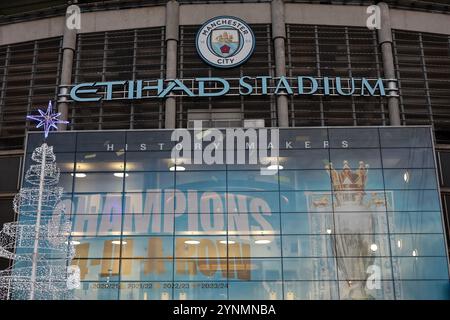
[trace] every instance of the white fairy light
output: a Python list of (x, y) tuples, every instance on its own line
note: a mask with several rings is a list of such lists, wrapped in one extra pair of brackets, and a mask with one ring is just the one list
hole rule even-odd
[(5, 223), (0, 233), (0, 256), (12, 260), (12, 265), (7, 269), (0, 272), (0, 300), (8, 299), (21, 300), (72, 299), (71, 291), (79, 285), (79, 269), (75, 266), (70, 266), (70, 262), (75, 254), (74, 244), (69, 239), (71, 224), (65, 213), (65, 209), (60, 200), (64, 189), (57, 186), (60, 176), (60, 172), (55, 163), (56, 159), (52, 147), (45, 143), (34, 150), (31, 158), (36, 164), (31, 165), (26, 172), (24, 185), (14, 199), (13, 206), (19, 218), (17, 222)]

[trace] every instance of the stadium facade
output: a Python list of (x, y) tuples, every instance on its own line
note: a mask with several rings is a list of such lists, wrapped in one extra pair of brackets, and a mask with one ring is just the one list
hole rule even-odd
[[(59, 182), (64, 189), (63, 201), (72, 223), (71, 241), (76, 250), (71, 264), (78, 269), (80, 282), (74, 291), (76, 299), (234, 299), (450, 299), (448, 251), (450, 191), (450, 5), (437, 1), (388, 1), (376, 4), (369, 1), (268, 1), (124, 1), (82, 2), (67, 10), (68, 4), (45, 7), (28, 13), (4, 15), (0, 21), (0, 126), (0, 222), (21, 219), (12, 215), (11, 201), (20, 186), (28, 186), (23, 176), (32, 163), (31, 154), (45, 138), (26, 117), (53, 99), (66, 124), (60, 124), (59, 131), (51, 134), (46, 142), (53, 147), (61, 174)], [(236, 161), (234, 156), (244, 149), (247, 158), (268, 150), (276, 131), (277, 152), (271, 165)], [(213, 141), (210, 136), (220, 136), (213, 148), (227, 161), (208, 163), (197, 161), (196, 154), (204, 155)], [(173, 138), (174, 129), (183, 129), (179, 135), (192, 138), (178, 159), (172, 156), (180, 141)], [(245, 133), (244, 147), (232, 144), (238, 133)], [(373, 19), (376, 28), (367, 28)]]

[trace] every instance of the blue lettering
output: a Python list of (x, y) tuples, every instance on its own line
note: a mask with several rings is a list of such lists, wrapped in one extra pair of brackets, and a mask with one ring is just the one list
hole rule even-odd
[[(298, 77), (298, 90), (299, 94), (306, 94), (311, 95), (315, 93), (318, 89), (318, 83), (316, 79), (312, 77), (308, 77), (300, 76), (302, 77)], [(309, 80), (311, 83), (311, 89), (309, 92), (305, 92), (304, 89), (304, 79)]]
[[(196, 78), (195, 80), (199, 82), (198, 85), (199, 97), (221, 96), (225, 94), (229, 91), (230, 87), (229, 83), (225, 79), (214, 77), (213, 78), (209, 78), (205, 77), (206, 78)], [(205, 88), (204, 85), (205, 81), (212, 82), (218, 82), (222, 83), (223, 87), (221, 91), (215, 92), (205, 92)]]
[(96, 83), (96, 85), (101, 86), (106, 86), (106, 99), (104, 100), (112, 100), (112, 86), (115, 85), (122, 85), (126, 83), (126, 81), (112, 81), (108, 82), (100, 82)]
[(285, 76), (281, 76), (277, 84), (274, 94), (278, 94), (279, 91), (282, 87), (283, 85), (283, 89), (286, 90), (287, 93), (292, 95), (293, 93), (293, 91), (288, 82)]
[(380, 94), (381, 96), (385, 96), (385, 90), (384, 85), (382, 79), (378, 79), (376, 82), (374, 87), (371, 86), (369, 82), (366, 78), (362, 78), (362, 82), (361, 95), (363, 96), (365, 93), (365, 89), (366, 87), (369, 92), (369, 93), (371, 96), (375, 95), (375, 93), (378, 86), (379, 88)]
[(353, 95), (355, 91), (355, 87), (354, 80), (353, 78), (350, 79), (351, 83), (351, 88), (350, 92), (347, 93), (343, 92), (342, 87), (341, 81), (341, 77), (336, 77), (336, 86), (337, 92), (341, 95), (348, 96)]
[(160, 97), (164, 97), (173, 90), (181, 90), (185, 92), (188, 96), (193, 97), (195, 96), (193, 92), (183, 84), (180, 80), (176, 79), (174, 79), (169, 85), (162, 93), (157, 96)]
[[(252, 78), (248, 76), (244, 76), (239, 79), (240, 88), (239, 89), (239, 93), (242, 95), (249, 95), (253, 92), (253, 88), (251, 84), (245, 82), (246, 79), (251, 80)], [(241, 87), (245, 88), (248, 91), (244, 92), (243, 92)]]
[(157, 82), (157, 84), (153, 86), (144, 86), (142, 85), (143, 81), (141, 80), (136, 81), (137, 83), (137, 89), (136, 99), (138, 99), (142, 98), (142, 92), (145, 90), (157, 90), (157, 95), (159, 96), (163, 90), (163, 79), (158, 79)]
[(70, 92), (70, 96), (72, 100), (80, 102), (88, 102), (97, 101), (101, 100), (101, 97), (83, 98), (78, 96), (80, 95), (77, 94), (84, 93), (93, 93), (93, 94), (97, 93), (98, 89), (97, 88), (93, 89), (79, 89), (82, 88), (87, 87), (91, 87), (95, 85), (95, 83), (82, 83), (72, 87), (72, 88)]
[(256, 78), (261, 79), (262, 94), (268, 94), (267, 89), (267, 80), (271, 78), (270, 76), (259, 76)]

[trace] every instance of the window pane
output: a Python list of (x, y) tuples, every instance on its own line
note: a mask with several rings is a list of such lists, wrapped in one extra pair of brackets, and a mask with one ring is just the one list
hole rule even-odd
[(364, 166), (368, 166), (369, 169), (381, 168), (381, 158), (379, 149), (330, 149), (330, 161), (335, 169), (340, 170), (347, 166), (352, 169), (358, 169), (361, 165), (361, 161)]
[(94, 215), (105, 214), (113, 215), (111, 214), (122, 214), (122, 193), (103, 193), (101, 194), (73, 194), (73, 205), (72, 214), (92, 214)]
[(203, 214), (192, 213), (190, 214), (183, 214), (175, 218), (175, 234), (180, 235), (226, 235), (227, 231), (227, 215), (222, 212), (215, 213), (213, 212), (210, 214), (207, 213)]
[(150, 132), (148, 131), (132, 131), (126, 132), (126, 136), (128, 148), (128, 151), (146, 151), (150, 150), (155, 151), (170, 151), (174, 147), (177, 142), (171, 140), (172, 130), (155, 130)]
[(228, 212), (231, 213), (239, 212), (240, 213), (251, 213), (256, 212), (266, 214), (279, 211), (279, 192), (270, 192), (228, 192), (227, 195)]
[[(183, 237), (177, 236), (175, 239), (175, 258), (212, 258), (210, 257), (227, 258), (227, 240), (225, 236), (195, 236)], [(241, 247), (241, 243), (236, 241), (233, 245), (233, 249), (235, 247), (237, 252), (241, 253)]]
[(80, 269), (80, 281), (89, 281), (112, 282), (117, 282), (119, 279), (119, 269), (120, 259), (72, 259), (72, 265), (77, 265)]
[(385, 211), (375, 212), (370, 211), (362, 212), (347, 212), (335, 211), (334, 218), (335, 216), (335, 233), (342, 234), (363, 233), (367, 233), (371, 234), (376, 233), (387, 233), (388, 230), (387, 226), (386, 215)]
[[(328, 129), (323, 129), (316, 128), (312, 129), (279, 129), (280, 143), (285, 141), (290, 142), (289, 146), (295, 149), (303, 149), (307, 148), (316, 149), (323, 149), (326, 144), (328, 140)], [(281, 144), (279, 149), (286, 149), (288, 148), (285, 144)]]
[(428, 256), (446, 256), (445, 242), (444, 238), (442, 234), (421, 234), (423, 235), (415, 234), (414, 235), (408, 234), (401, 235), (390, 235), (391, 240), (392, 256), (409, 256), (413, 255)]
[(232, 235), (239, 234), (265, 235), (278, 234), (280, 233), (280, 218), (279, 213), (263, 212), (265, 213), (233, 213), (229, 212), (227, 216), (228, 220), (228, 234)]
[(121, 259), (121, 281), (173, 281), (173, 259)]
[(415, 300), (450, 300), (450, 285), (448, 280), (438, 281), (429, 280), (421, 281), (409, 281), (406, 280), (402, 281), (396, 281), (396, 284), (402, 289), (396, 292), (396, 299)]
[(112, 151), (116, 152), (121, 150), (124, 151), (125, 145), (125, 132), (97, 132), (94, 134), (87, 132), (81, 132), (77, 134), (77, 151)]
[(373, 129), (367, 128), (360, 129), (352, 127), (353, 128), (329, 128), (329, 142), (331, 148), (342, 148), (343, 141), (347, 142), (349, 148), (379, 148), (379, 140), (378, 129), (374, 128)]
[(390, 231), (392, 233), (441, 233), (443, 229), (442, 226), (442, 219), (440, 211), (428, 212), (417, 211), (419, 212), (410, 211), (412, 212), (389, 212), (388, 215), (389, 215)]
[(411, 169), (407, 170), (403, 169), (399, 170), (391, 169), (385, 169), (384, 173), (386, 189), (436, 189), (437, 185), (436, 174), (434, 169)]
[(283, 264), (284, 280), (336, 280), (337, 274), (336, 276), (335, 262), (334, 258), (283, 258)]
[(388, 128), (384, 127), (379, 129), (380, 131), (381, 146), (384, 147), (431, 147), (432, 143), (431, 141), (430, 128)]
[(120, 235), (121, 231), (122, 216), (119, 214), (106, 214), (99, 214), (101, 215), (93, 214), (77, 214), (72, 217), (72, 236), (91, 236), (114, 235)]
[(319, 235), (303, 236), (297, 235), (299, 236), (283, 236), (283, 257), (332, 257), (334, 253), (334, 244), (332, 240), (331, 235)]
[[(72, 172), (74, 169), (75, 158), (75, 154), (73, 153), (55, 153), (56, 160), (55, 161), (56, 166), (60, 169), (60, 172)], [(27, 154), (25, 160), (25, 173), (32, 164), (37, 164), (31, 158), (31, 154)]]
[(329, 163), (329, 150), (325, 149), (326, 150), (320, 149), (296, 150), (287, 150), (279, 150), (279, 163), (286, 169), (323, 169), (325, 165)]
[(126, 171), (168, 171), (173, 164), (171, 157), (171, 152), (153, 151), (155, 152), (144, 152), (142, 151), (138, 152), (126, 152)]
[(231, 191), (276, 191), (279, 189), (278, 182), (278, 174), (270, 175), (262, 175), (260, 170), (256, 171), (230, 171), (227, 173), (228, 177), (228, 190)]
[(210, 282), (194, 283), (184, 282), (174, 289), (174, 299), (179, 300), (183, 300), (187, 299), (192, 300), (227, 300), (227, 282)]
[(123, 235), (160, 235), (168, 235), (173, 233), (173, 224), (174, 214), (165, 214), (149, 212), (150, 213), (128, 213), (123, 216)]
[(341, 300), (347, 300), (351, 299), (356, 300), (394, 300), (394, 294), (393, 281), (387, 280), (380, 281), (381, 288), (368, 289), (367, 285), (367, 281), (339, 281), (339, 294)]
[(280, 300), (283, 298), (282, 295), (281, 282), (262, 282), (257, 281), (253, 282), (229, 282), (229, 299), (232, 300)]
[(228, 256), (231, 257), (240, 257), (238, 256), (254, 258), (261, 257), (280, 257), (281, 253), (281, 240), (279, 236), (255, 236), (251, 235), (247, 236), (231, 236), (231, 234), (228, 238), (229, 244)]
[(74, 295), (76, 299), (83, 300), (117, 300), (118, 296), (118, 290), (120, 285), (119, 282), (109, 283), (87, 282), (82, 282), (79, 288), (74, 290)]
[(434, 168), (435, 166), (432, 149), (418, 148), (400, 148), (396, 149), (383, 149), (381, 150), (384, 168)]
[(393, 200), (390, 202), (388, 197), (388, 205), (389, 210), (396, 211), (440, 211), (440, 201), (438, 193), (436, 190), (408, 190), (402, 191), (404, 190), (393, 191)]
[(123, 177), (113, 175), (113, 173), (87, 173), (83, 176), (79, 176), (75, 175), (75, 192), (121, 192), (123, 188)]
[(282, 233), (286, 235), (289, 234), (327, 234), (331, 233), (334, 228), (333, 225), (333, 213), (325, 212), (318, 212), (314, 213), (281, 213), (281, 224)]
[(121, 240), (123, 241), (122, 250), (121, 254), (122, 258), (171, 258), (173, 255), (173, 237), (169, 236), (151, 237), (146, 237), (140, 236), (138, 237), (125, 237)]
[(367, 278), (374, 272), (367, 272), (368, 268), (375, 266), (380, 273), (381, 279), (386, 280), (392, 279), (392, 271), (390, 258), (376, 257), (357, 257), (353, 258), (348, 257), (344, 258), (337, 258), (337, 264), (338, 274), (339, 280), (346, 281), (361, 281), (366, 282)]
[(293, 192), (285, 191), (280, 193), (280, 198), (281, 212), (308, 212), (311, 204), (317, 204), (317, 207), (324, 211), (332, 211), (332, 205), (331, 194), (327, 193), (321, 193), (297, 192)]
[(109, 258), (119, 258), (121, 249), (120, 242), (120, 237), (88, 237), (90, 238), (82, 237), (72, 237), (71, 240), (75, 247), (75, 258), (96, 258), (100, 259)]
[(76, 143), (75, 144), (76, 134), (74, 133), (63, 132), (57, 133), (59, 132), (54, 132), (45, 138), (41, 131), (36, 133), (30, 132), (27, 139), (27, 146), (28, 152), (32, 152), (36, 148), (42, 145), (45, 141), (49, 146), (53, 146), (54, 152), (74, 152)]
[(164, 189), (172, 189), (175, 187), (174, 172), (149, 172), (131, 173), (131, 172), (126, 175), (125, 182), (125, 191), (128, 192), (158, 191), (162, 191)]
[(282, 170), (279, 172), (280, 178), (280, 190), (331, 190), (331, 182), (330, 177), (325, 169), (322, 170)]
[(226, 171), (203, 171), (193, 172), (187, 171), (185, 172), (176, 172), (176, 188), (180, 190), (189, 190), (189, 189), (205, 191), (226, 191), (227, 188), (226, 183)]
[(172, 294), (171, 283), (169, 282), (122, 282), (120, 289), (120, 299), (123, 300), (169, 300), (172, 298)]
[(97, 152), (81, 153), (77, 153), (76, 158), (76, 171), (79, 172), (105, 171), (123, 172), (124, 168), (124, 151), (120, 152)]
[(285, 300), (335, 300), (339, 299), (337, 282), (331, 281), (287, 281), (283, 284), (285, 289), (284, 292), (285, 296), (284, 297)]
[(174, 262), (175, 266), (175, 281), (220, 281), (226, 279), (227, 271), (227, 259), (217, 259), (216, 255), (211, 255), (209, 259), (203, 258), (199, 259), (195, 257), (191, 258), (177, 259), (176, 258)]
[(393, 262), (396, 267), (394, 270), (394, 275), (395, 279), (405, 280), (412, 279), (426, 279), (435, 280), (444, 279), (448, 280), (447, 257), (421, 257), (419, 252), (419, 257), (392, 257)]

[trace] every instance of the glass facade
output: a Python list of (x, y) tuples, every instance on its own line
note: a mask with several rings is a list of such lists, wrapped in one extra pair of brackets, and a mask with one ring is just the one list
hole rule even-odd
[[(448, 264), (436, 172), (431, 131), (429, 127), (350, 127), (332, 128), (280, 129), (278, 164), (280, 169), (271, 175), (262, 175), (259, 164), (185, 164), (184, 171), (176, 170), (170, 153), (176, 142), (171, 141), (170, 130), (78, 132), (61, 132), (52, 134), (46, 143), (53, 145), (61, 172), (60, 184), (65, 190), (64, 201), (71, 216), (72, 230), (71, 238), (76, 247), (74, 263), (80, 267), (81, 285), (75, 292), (79, 299), (331, 299), (450, 299)], [(27, 160), (32, 150), (42, 142), (42, 134), (30, 133), (27, 139)], [(259, 151), (250, 147), (248, 154)], [(25, 161), (25, 170), (31, 165)]]

